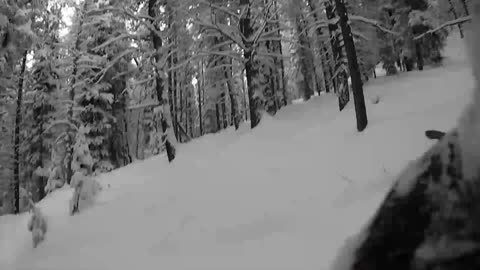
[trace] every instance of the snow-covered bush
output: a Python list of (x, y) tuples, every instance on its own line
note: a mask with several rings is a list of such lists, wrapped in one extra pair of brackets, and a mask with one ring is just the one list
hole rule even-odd
[(36, 173), (37, 175), (46, 177), (48, 178), (47, 183), (45, 187), (45, 193), (47, 194), (59, 188), (63, 187), (66, 182), (66, 177), (64, 167), (64, 162), (66, 154), (65, 143), (66, 137), (66, 133), (62, 133), (55, 141), (52, 146), (51, 159), (51, 164), (50, 168), (46, 169), (41, 168), (37, 168)]
[(32, 234), (32, 239), (33, 247), (36, 248), (40, 242), (41, 243), (45, 238), (45, 235), (47, 231), (47, 221), (45, 217), (38, 207), (35, 206), (31, 200), (30, 201), (29, 206), (30, 204), (32, 214), (29, 220), (28, 225), (28, 230), (33, 233)]
[(92, 177), (94, 161), (90, 153), (87, 140), (85, 136), (85, 128), (80, 128), (76, 138), (76, 142), (74, 146), (72, 165), (72, 169), (75, 173), (72, 177), (70, 185), (74, 188), (74, 193), (70, 203), (70, 212), (72, 215), (86, 208), (93, 202), (95, 197), (101, 189), (100, 184)]
[(83, 210), (89, 206), (93, 203), (96, 196), (101, 190), (100, 184), (96, 181), (94, 177), (86, 175), (88, 174), (87, 169), (76, 171), (72, 178), (71, 185), (74, 189), (74, 193), (72, 198), (70, 202), (70, 211), (71, 215), (72, 215)]

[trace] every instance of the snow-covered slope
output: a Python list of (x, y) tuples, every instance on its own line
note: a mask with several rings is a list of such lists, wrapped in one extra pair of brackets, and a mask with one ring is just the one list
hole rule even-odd
[[(463, 43), (453, 34), (445, 53), (449, 57), (443, 67), (391, 77), (383, 77), (365, 86), (370, 125), (364, 133), (357, 133), (352, 103), (340, 114), (335, 96), (321, 95), (308, 102), (289, 106), (273, 118), (265, 116), (261, 126), (252, 132), (245, 126), (238, 132), (230, 130), (217, 135), (210, 135), (182, 146), (174, 163), (169, 165), (163, 155), (102, 176), (101, 181), (105, 188), (94, 207), (74, 217), (67, 216), (67, 211), (71, 190), (65, 189), (57, 192), (38, 204), (49, 219), (50, 226), (45, 241), (36, 249), (32, 248), (26, 227), (27, 216), (0, 216), (0, 269), (36, 270), (179, 269), (213, 270), (242, 269), (328, 269), (345, 238), (357, 232), (374, 212), (395, 176), (409, 160), (414, 159), (433, 143), (424, 138), (425, 129), (450, 129), (469, 98), (472, 80), (463, 52)], [(372, 105), (368, 100), (380, 96), (380, 104)]]

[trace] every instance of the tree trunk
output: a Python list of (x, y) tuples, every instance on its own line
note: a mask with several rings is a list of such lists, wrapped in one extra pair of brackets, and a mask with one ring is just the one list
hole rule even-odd
[(464, 11), (466, 16), (469, 16), (470, 14), (467, 2), (465, 1), (467, 0), (461, 0), (462, 6), (463, 4)]
[[(317, 41), (318, 50), (320, 55), (320, 59), (322, 67), (323, 76), (324, 80), (325, 90), (327, 93), (330, 92), (330, 88), (328, 80), (329, 76), (328, 75), (328, 57), (329, 57), (328, 53), (328, 49), (326, 49), (322, 42), (321, 38), (323, 35), (322, 30), (320, 27), (316, 27)], [(308, 0), (308, 5), (313, 16), (315, 23), (319, 21), (317, 8), (313, 0)]]
[(204, 133), (203, 128), (203, 110), (202, 112), (203, 104), (203, 96), (204, 96), (203, 92), (203, 88), (202, 83), (204, 79), (203, 68), (203, 61), (201, 61), (200, 64), (200, 74), (199, 78), (197, 82), (198, 86), (198, 102), (199, 118), (199, 122), (200, 136), (203, 136)]
[(244, 109), (245, 117), (245, 121), (248, 121), (249, 118), (248, 113), (249, 110), (248, 109), (249, 106), (248, 105), (247, 98), (248, 94), (246, 89), (245, 80), (244, 72), (242, 70), (241, 77), (242, 85), (243, 99)]
[(422, 71), (424, 66), (424, 62), (422, 48), (422, 41), (420, 40), (416, 40), (415, 43), (416, 52), (417, 60), (417, 66), (418, 70)]
[[(156, 83), (156, 89), (157, 97), (159, 104), (161, 108), (161, 112), (162, 140), (164, 140), (167, 154), (168, 162), (174, 161), (176, 153), (176, 149), (174, 145), (174, 136), (172, 128), (172, 121), (170, 108), (168, 108), (168, 101), (165, 101), (163, 93), (164, 83), (162, 78), (159, 73), (157, 68), (155, 81)], [(148, 14), (151, 18), (151, 23), (156, 31), (160, 32), (160, 27), (155, 23), (155, 19), (157, 16), (156, 10), (160, 10), (157, 4), (157, 0), (148, 0)], [(154, 58), (157, 63), (161, 61), (160, 51), (163, 45), (161, 37), (157, 35), (155, 31), (151, 31), (151, 37), (153, 41), (153, 47), (156, 52)]]
[[(448, 1), (450, 5), (452, 14), (454, 15), (454, 19), (458, 19), (458, 15), (456, 11), (453, 3), (452, 0), (448, 0)], [(456, 25), (458, 26), (461, 38), (463, 39), (464, 37), (463, 28), (462, 30), (462, 25), (460, 24)]]
[[(111, 152), (113, 164), (116, 168), (124, 167), (132, 162), (132, 156), (130, 152), (130, 148), (128, 142), (128, 133), (129, 131), (128, 126), (126, 106), (126, 101), (124, 96), (120, 97), (115, 97), (115, 100), (112, 106), (113, 111), (113, 115), (116, 120), (113, 128), (113, 132), (111, 141), (112, 145), (110, 150)], [(124, 87), (121, 87), (114, 92), (119, 93), (123, 91)], [(117, 86), (114, 82), (113, 87)]]
[(300, 87), (303, 92), (303, 100), (309, 100), (313, 94), (313, 90), (311, 88), (313, 79), (311, 66), (310, 65), (310, 56), (311, 56), (308, 52), (309, 48), (308, 43), (307, 34), (305, 30), (304, 23), (303, 19), (301, 15), (297, 15), (296, 20), (296, 30), (298, 35), (299, 45), (298, 43), (299, 59), (300, 71), (303, 76), (303, 80)]
[(255, 96), (256, 89), (256, 85), (255, 81), (258, 73), (258, 71), (255, 66), (253, 51), (252, 45), (250, 40), (254, 32), (251, 23), (251, 9), (250, 2), (247, 0), (248, 4), (247, 11), (243, 18), (241, 18), (240, 25), (242, 36), (243, 42), (246, 48), (244, 51), (244, 59), (246, 60), (245, 67), (246, 76), (247, 82), (249, 105), (251, 128), (255, 128), (260, 122), (261, 117), (259, 97)]
[(215, 104), (216, 120), (216, 132), (219, 132), (221, 129), (220, 111), (220, 105), (219, 107), (218, 100)]
[(350, 26), (348, 22), (348, 16), (344, 0), (335, 0), (337, 12), (339, 16), (340, 20), (339, 22), (341, 29), (347, 56), (348, 62), (349, 72), (351, 77), (353, 92), (358, 131), (363, 131), (366, 127), (368, 123), (363, 90), (363, 85), (359, 68), (357, 60), (357, 56), (354, 42), (353, 37)]
[[(81, 43), (80, 36), (84, 22), (83, 14), (86, 14), (88, 1), (85, 0), (83, 4), (81, 12), (82, 14), (79, 21), (78, 30), (75, 42), (75, 50), (77, 53), (73, 60), (72, 67), (73, 65), (72, 75), (72, 79), (70, 85), (69, 92), (68, 90), (70, 104), (71, 103), (68, 109), (67, 115), (69, 123), (72, 124), (74, 123), (73, 114), (75, 102), (75, 89), (76, 79), (78, 71), (78, 62), (80, 59), (79, 53)], [(76, 131), (69, 126), (67, 131), (68, 135), (68, 140), (66, 143), (66, 147), (65, 166), (65, 177), (66, 183), (70, 185), (73, 174), (72, 164), (73, 156), (73, 149), (75, 141), (75, 135)]]
[(22, 61), (18, 84), (17, 94), (16, 109), (15, 123), (14, 138), (14, 158), (13, 165), (14, 199), (14, 214), (20, 213), (20, 176), (20, 137), (22, 118), (23, 94), (23, 89), (27, 58), (27, 52), (25, 52), (23, 56)]
[[(274, 16), (274, 22), (275, 20), (274, 27), (279, 30), (276, 31), (276, 36), (280, 39), (276, 42), (273, 42), (275, 43), (278, 50), (278, 52), (282, 57), (278, 60), (280, 68), (278, 82), (279, 90), (281, 91), (282, 101), (283, 106), (286, 106), (288, 102), (287, 89), (286, 90), (287, 85), (285, 73), (285, 65), (283, 55), (282, 41), (281, 40), (282, 35), (281, 35), (279, 19), (278, 12), (276, 12)], [(279, 0), (273, 0), (274, 9), (277, 10), (277, 1)]]
[(227, 81), (227, 86), (229, 94), (231, 111), (231, 122), (235, 127), (237, 131), (239, 127), (239, 122), (237, 110), (238, 110), (237, 105), (237, 104), (233, 88), (232, 77), (233, 64), (232, 61), (234, 60), (230, 60), (230, 66), (229, 68), (225, 68), (225, 77)]
[[(177, 126), (181, 125), (183, 122), (183, 110), (184, 112), (183, 103), (184, 98), (183, 94), (183, 90), (181, 88), (177, 88), (176, 86), (176, 92), (180, 93), (179, 94), (179, 97), (176, 108), (177, 120)], [(184, 142), (183, 137), (177, 131), (177, 140), (180, 142)], [(176, 100), (177, 102), (177, 99), (175, 99)]]
[(222, 115), (221, 113), (222, 119), (223, 129), (226, 129), (228, 126), (228, 122), (226, 106), (226, 96), (224, 91), (221, 95), (221, 105)]
[[(330, 34), (333, 57), (334, 71), (336, 75), (332, 78), (332, 82), (334, 89), (335, 93), (337, 93), (339, 101), (339, 110), (342, 111), (349, 101), (349, 97), (348, 84), (346, 86), (344, 82), (346, 78), (348, 78), (347, 74), (343, 71), (338, 71), (341, 67), (341, 48), (339, 38), (336, 33), (337, 33), (338, 26), (335, 24), (330, 24), (330, 22), (328, 26)], [(327, 19), (331, 20), (335, 18), (334, 7), (331, 0), (325, 1)]]
[(189, 96), (186, 92), (185, 99), (184, 108), (185, 114), (184, 118), (185, 130), (188, 135), (190, 136), (192, 135), (188, 134), (189, 132), (189, 100)]

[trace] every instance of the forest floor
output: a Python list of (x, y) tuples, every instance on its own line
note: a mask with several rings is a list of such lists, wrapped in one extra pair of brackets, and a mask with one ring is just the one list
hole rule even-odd
[[(373, 80), (364, 86), (370, 124), (364, 132), (358, 133), (356, 129), (353, 101), (340, 113), (334, 95), (321, 95), (308, 102), (295, 104), (285, 108), (274, 117), (265, 116), (260, 126), (252, 132), (245, 123), (239, 131), (230, 130), (214, 135), (209, 135), (179, 147), (177, 160), (169, 165), (164, 155), (139, 162), (100, 177), (104, 190), (93, 207), (71, 218), (66, 211), (72, 191), (66, 188), (55, 192), (38, 204), (49, 220), (49, 230), (43, 243), (33, 250), (27, 226), (28, 215), (0, 217), (0, 270), (68, 270), (147, 269), (189, 270), (306, 269), (328, 269), (346, 237), (356, 233), (371, 217), (399, 172), (409, 161), (416, 158), (434, 143), (424, 136), (425, 129), (447, 130), (453, 127), (464, 106), (468, 101), (473, 82), (462, 42), (453, 32), (444, 53), (447, 57), (443, 66)], [(380, 102), (374, 105), (369, 101), (378, 95)]]

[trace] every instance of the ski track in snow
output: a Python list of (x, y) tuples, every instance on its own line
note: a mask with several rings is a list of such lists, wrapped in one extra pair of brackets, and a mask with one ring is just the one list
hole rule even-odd
[[(215, 135), (209, 135), (179, 147), (176, 162), (168, 164), (164, 155), (131, 165), (100, 177), (104, 190), (93, 207), (71, 218), (66, 211), (72, 191), (66, 188), (51, 194), (38, 205), (49, 219), (49, 229), (45, 241), (36, 250), (31, 247), (30, 236), (26, 228), (28, 215), (0, 217), (0, 269), (12, 270), (177, 269), (219, 270), (276, 269), (328, 269), (347, 236), (356, 234), (374, 212), (402, 168), (434, 143), (423, 136), (426, 129), (448, 130), (452, 127), (468, 100), (473, 81), (462, 50), (462, 43), (453, 32), (445, 52), (447, 56), (444, 66), (391, 77), (383, 77), (366, 84), (365, 91), (370, 126), (362, 133), (356, 133), (353, 99), (344, 111), (338, 112), (336, 97), (322, 94), (308, 102), (287, 106), (274, 117), (265, 116), (257, 129), (251, 132), (245, 123), (237, 133), (231, 129)], [(380, 96), (380, 103), (373, 105), (368, 101), (375, 96)]]

